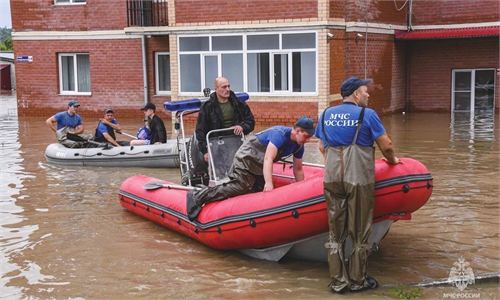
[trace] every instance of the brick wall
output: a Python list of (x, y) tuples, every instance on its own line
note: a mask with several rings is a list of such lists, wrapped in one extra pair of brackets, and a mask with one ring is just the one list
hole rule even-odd
[(413, 1), (412, 25), (453, 24), (487, 22), (498, 22), (500, 18), (500, 1), (496, 0), (450, 0), (446, 1)]
[[(354, 75), (359, 78), (364, 78), (366, 64), (366, 78), (372, 78), (372, 82), (369, 87), (369, 92), (370, 96), (369, 107), (375, 109), (380, 115), (402, 110), (404, 107), (404, 92), (401, 91), (403, 83), (401, 82), (394, 82), (393, 73), (398, 74), (404, 71), (404, 60), (398, 59), (394, 60), (394, 44), (392, 35), (374, 34), (368, 33), (368, 38), (366, 42), (366, 53), (365, 50), (365, 36), (361, 37), (356, 40), (356, 33), (346, 33), (345, 66), (345, 72), (343, 80)], [(398, 88), (400, 92), (396, 93), (392, 92), (394, 87)], [(336, 86), (337, 92), (342, 82)]]
[[(82, 104), (81, 115), (100, 115), (105, 108), (112, 107), (120, 118), (127, 117), (135, 117), (141, 113), (138, 109), (144, 105), (142, 60), (141, 43), (140, 39), (121, 39), (117, 40), (72, 40), (60, 41), (14, 41), (16, 55), (32, 55), (34, 59), (33, 63), (23, 62), (16, 63), (16, 80), (18, 84), (18, 115), (44, 115), (49, 116), (65, 108), (69, 99), (75, 99)], [(58, 70), (57, 53), (76, 53), (74, 52), (89, 53), (90, 57), (92, 96), (72, 96), (59, 94)]]
[(318, 14), (317, 10), (318, 6), (317, 0), (269, 0), (265, 1), (261, 0), (175, 0), (175, 20), (177, 24), (186, 23), (201, 23), (224, 22), (267, 20), (292, 19), (317, 18)]
[(349, 22), (361, 22), (390, 23), (394, 25), (406, 25), (406, 18), (407, 6), (399, 11), (396, 9), (402, 7), (406, 1), (346, 1), (346, 12), (345, 19)]
[(294, 124), (299, 117), (304, 115), (308, 116), (317, 122), (317, 118), (318, 104), (311, 102), (302, 102), (298, 101), (294, 102), (253, 102), (251, 97), (247, 103), (250, 107), (255, 118), (259, 125), (270, 126), (278, 125), (291, 126)]
[(334, 0), (330, 0), (329, 3), (329, 17), (332, 18), (339, 18), (343, 19), (345, 16), (345, 1)]
[(147, 50), (148, 72), (148, 93), (150, 101), (163, 105), (164, 102), (171, 100), (171, 96), (160, 95), (156, 95), (155, 77), (155, 62), (154, 60), (156, 52), (169, 52), (169, 36), (156, 36), (146, 39), (147, 47), (146, 45)]
[(391, 92), (390, 101), (390, 111), (407, 111), (407, 90), (406, 86), (407, 78), (407, 52), (406, 54), (407, 47), (405, 43), (395, 42), (393, 47), (392, 64)]
[[(269, 102), (253, 101), (251, 96), (247, 102), (254, 116), (256, 123), (256, 128), (265, 128), (276, 125), (293, 126), (297, 119), (301, 116), (308, 116), (313, 119), (316, 125), (318, 118), (318, 103), (308, 102)], [(197, 113), (190, 115), (183, 118), (187, 134), (190, 133), (194, 130), (198, 114)]]
[[(412, 111), (450, 111), (451, 105), (452, 69), (500, 68), (499, 63), (499, 38), (495, 38), (455, 39), (437, 41), (433, 40), (411, 42), (411, 59), (409, 68), (410, 78), (409, 104)], [(500, 76), (496, 76), (495, 98), (496, 108), (499, 109), (500, 95)]]
[(54, 0), (44, 0), (30, 1), (12, 0), (10, 4), (13, 30), (17, 32), (26, 31), (79, 31), (102, 30), (123, 30), (127, 25), (127, 13), (125, 0), (88, 0), (86, 5), (54, 5)]
[[(298, 116), (309, 115), (316, 121), (319, 108), (328, 103), (335, 105), (341, 83), (349, 76), (364, 77), (366, 59), (366, 76), (374, 79), (370, 89), (370, 106), (380, 114), (410, 110), (450, 110), (451, 68), (463, 68), (498, 67), (498, 38), (492, 38), (395, 43), (390, 35), (369, 33), (365, 51), (365, 37), (356, 40), (356, 33), (340, 30), (320, 29), (318, 56), (320, 89), (318, 97), (252, 97), (249, 102), (258, 123), (291, 125)], [(120, 118), (141, 115), (138, 110), (144, 103), (141, 39), (24, 41), (13, 39), (17, 55), (34, 55), (34, 63), (16, 63), (18, 89), (19, 115), (50, 115), (65, 108), (69, 99), (75, 99), (82, 103), (81, 115), (101, 114), (104, 108), (113, 106)], [(68, 31), (121, 30), (127, 26), (126, 0), (88, 0), (86, 5), (54, 5), (52, 0), (32, 0), (28, 1), (10, 1), (14, 32), (47, 31)], [(175, 7), (175, 25), (188, 25), (231, 22), (258, 22), (262, 20), (279, 20), (289, 24), (296, 20), (316, 20), (318, 16), (318, 0), (178, 0), (167, 2), (171, 11)], [(450, 1), (413, 1), (413, 25), (498, 21), (500, 6), (498, 0)], [(164, 37), (147, 38), (148, 99), (160, 108), (165, 101), (177, 100), (177, 72), (175, 39)], [(343, 18), (347, 21), (381, 23), (405, 25), (407, 8), (397, 11), (406, 1), (376, 1), (327, 0), (330, 18)], [(59, 96), (57, 52), (90, 52), (92, 96)], [(155, 96), (154, 55), (156, 51), (170, 51), (172, 62), (172, 96)], [(325, 32), (334, 33), (334, 38), (326, 45)], [(170, 120), (170, 115), (159, 109), (160, 117)], [(414, 56), (407, 71), (406, 66), (407, 57)], [(497, 75), (496, 106), (499, 104)], [(413, 89), (406, 91), (407, 84)], [(412, 51), (407, 53), (407, 44)]]
[(329, 42), (330, 51), (329, 55), (330, 63), (329, 77), (330, 87), (330, 94), (340, 94), (340, 87), (342, 83), (345, 79), (345, 58), (344, 53), (346, 41), (345, 38), (345, 31), (340, 30), (330, 31), (333, 35)]

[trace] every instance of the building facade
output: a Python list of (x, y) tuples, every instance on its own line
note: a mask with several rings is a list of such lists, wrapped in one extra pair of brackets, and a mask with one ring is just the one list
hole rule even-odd
[[(65, 108), (69, 99), (75, 99), (83, 105), (82, 115), (95, 116), (108, 107), (114, 108), (120, 118), (137, 116), (145, 102), (152, 102), (159, 108), (167, 101), (203, 97), (203, 88), (213, 89), (213, 80), (220, 75), (230, 79), (231, 90), (250, 94), (249, 104), (259, 125), (289, 124), (302, 115), (309, 115), (315, 119), (324, 108), (340, 103), (339, 85), (348, 77), (372, 78), (370, 107), (382, 114), (406, 111), (471, 111), (483, 109), (498, 110), (500, 68), (499, 53), (500, 3), (495, 0), (446, 1), (286, 0), (52, 0), (27, 1), (11, 1), (15, 55), (17, 90), (19, 115), (48, 115)], [(171, 114), (161, 110), (160, 115), (168, 119)]]

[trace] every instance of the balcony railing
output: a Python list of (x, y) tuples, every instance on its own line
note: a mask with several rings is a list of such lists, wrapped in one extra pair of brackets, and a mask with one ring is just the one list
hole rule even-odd
[(127, 0), (127, 19), (128, 27), (136, 27), (159, 26), (168, 26), (168, 0)]

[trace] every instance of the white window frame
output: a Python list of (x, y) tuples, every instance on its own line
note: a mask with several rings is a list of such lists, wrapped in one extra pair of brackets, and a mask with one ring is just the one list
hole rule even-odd
[[(154, 60), (155, 66), (155, 91), (156, 95), (171, 95), (171, 86), (169, 91), (160, 90), (159, 87), (160, 87), (159, 78), (160, 78), (159, 74), (159, 70), (158, 57), (161, 55), (168, 55), (170, 58), (170, 66), (171, 64), (171, 59), (170, 52), (156, 52), (155, 55), (155, 62)], [(169, 76), (170, 80), (170, 85), (172, 85), (171, 76), (171, 68)]]
[[(243, 58), (243, 91), (235, 91), (238, 92), (247, 92), (251, 95), (256, 96), (318, 96), (318, 82), (319, 78), (318, 71), (318, 60), (319, 50), (318, 35), (317, 31), (312, 31), (292, 31), (274, 32), (266, 33), (258, 32), (243, 34), (236, 34), (190, 35), (177, 35), (177, 61), (181, 62), (180, 56), (192, 54), (200, 55), (200, 69), (201, 87), (204, 88), (205, 78), (204, 56), (218, 56), (218, 76), (222, 76), (222, 65), (221, 54), (242, 54)], [(293, 53), (297, 52), (314, 52), (316, 56), (315, 65), (315, 86), (313, 92), (293, 92)], [(248, 57), (249, 53), (269, 53), (270, 57), (270, 92), (248, 92), (248, 75), (247, 71)], [(274, 67), (273, 63), (275, 54), (288, 54), (288, 86), (287, 90), (275, 91), (274, 74)], [(295, 34), (298, 33), (311, 33), (315, 34), (315, 48), (282, 49), (282, 40), (283, 34)], [(279, 48), (275, 49), (257, 50), (248, 50), (247, 43), (247, 36), (252, 35), (265, 35), (263, 34), (275, 35), (279, 35)], [(242, 46), (243, 50), (222, 50), (212, 51), (212, 37), (229, 36), (237, 36), (241, 36), (243, 40)], [(180, 39), (188, 37), (209, 37), (209, 47), (208, 51), (180, 51)], [(182, 66), (178, 67), (178, 76), (179, 80), (178, 84), (179, 96), (197, 96), (203, 91), (197, 92), (183, 92), (181, 89), (182, 84), (181, 71)], [(229, 79), (231, 83), (231, 78), (227, 78)], [(213, 89), (212, 85), (210, 88)]]
[[(480, 71), (489, 70), (494, 72), (494, 81), (496, 78), (496, 72), (495, 68), (480, 68), (476, 69), (452, 69), (452, 78), (451, 99), (452, 97), (451, 106), (451, 112), (469, 112), (473, 114), (475, 113), (475, 98), (476, 100), (475, 91), (475, 77), (476, 79), (475, 72)], [(470, 108), (468, 111), (462, 110), (455, 110), (455, 93), (457, 92), (455, 88), (455, 82), (456, 84), (455, 77), (456, 73), (462, 73), (465, 72), (471, 72), (471, 80), (470, 84), (471, 90), (462, 92), (470, 92)], [(492, 110), (495, 110), (495, 100), (494, 98)], [(494, 85), (494, 91), (493, 95), (495, 95), (495, 82)]]
[(54, 0), (54, 5), (86, 5), (86, 0), (83, 0), (83, 2), (75, 2), (80, 0)]
[[(61, 95), (78, 95), (87, 96), (91, 95), (91, 91), (89, 92), (82, 92), (78, 91), (78, 72), (77, 59), (77, 55), (85, 55), (89, 56), (89, 70), (90, 68), (90, 57), (89, 53), (58, 53), (58, 59), (59, 67), (58, 65), (59, 75), (59, 87)], [(63, 67), (62, 58), (70, 56), (73, 57), (73, 71), (74, 71), (73, 75), (75, 79), (75, 90), (73, 91), (63, 90), (64, 85), (63, 78)], [(90, 81), (90, 88), (92, 88)]]

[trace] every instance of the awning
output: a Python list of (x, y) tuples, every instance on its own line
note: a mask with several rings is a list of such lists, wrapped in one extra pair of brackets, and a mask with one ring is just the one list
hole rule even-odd
[(395, 39), (406, 40), (431, 39), (443, 39), (462, 38), (485, 37), (500, 36), (500, 26), (487, 26), (489, 27), (465, 28), (443, 29), (437, 29), (417, 30), (411, 31), (395, 30)]

